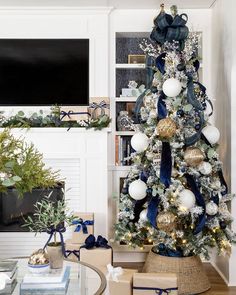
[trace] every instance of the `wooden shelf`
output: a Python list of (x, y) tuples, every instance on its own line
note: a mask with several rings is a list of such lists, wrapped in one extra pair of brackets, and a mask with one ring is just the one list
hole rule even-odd
[(123, 64), (117, 64), (115, 65), (116, 69), (145, 69), (146, 67), (146, 65), (144, 64), (131, 64), (125, 63)]

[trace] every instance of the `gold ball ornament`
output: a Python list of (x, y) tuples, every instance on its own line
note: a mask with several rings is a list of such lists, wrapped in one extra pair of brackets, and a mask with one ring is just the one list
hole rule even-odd
[(193, 147), (188, 147), (185, 152), (184, 155), (184, 159), (187, 165), (194, 167), (199, 166), (197, 165), (201, 164), (204, 159), (204, 154), (199, 148)]
[(166, 232), (167, 233), (171, 233), (175, 228), (176, 230), (177, 225), (176, 221), (176, 217), (173, 213), (169, 212), (163, 212), (159, 213), (156, 219), (157, 223), (157, 225), (158, 229)]
[(167, 117), (168, 118), (161, 119), (158, 123), (156, 129), (157, 133), (160, 137), (167, 138), (167, 139), (173, 137), (175, 135), (177, 128), (176, 124), (171, 118)]

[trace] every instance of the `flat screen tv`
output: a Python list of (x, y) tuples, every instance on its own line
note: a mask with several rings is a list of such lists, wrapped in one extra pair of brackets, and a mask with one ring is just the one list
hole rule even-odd
[(89, 39), (0, 39), (0, 105), (11, 106), (18, 106), (51, 105), (55, 104), (62, 105), (87, 105), (89, 101)]

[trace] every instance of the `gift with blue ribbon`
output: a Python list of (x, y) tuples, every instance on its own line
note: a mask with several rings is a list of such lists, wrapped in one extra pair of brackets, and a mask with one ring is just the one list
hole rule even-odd
[(73, 121), (78, 121), (78, 118), (76, 119), (73, 118), (73, 116), (78, 116), (82, 115), (91, 116), (89, 112), (75, 112), (71, 110), (70, 110), (67, 112), (63, 110), (60, 113), (60, 121), (62, 121), (66, 119), (68, 121), (69, 119), (69, 121), (73, 119), (75, 120)]
[(93, 235), (89, 235), (86, 239), (84, 244), (80, 248), (80, 261), (90, 264), (98, 268), (105, 267), (109, 264), (112, 264), (113, 260), (113, 252), (112, 248), (108, 243), (107, 239), (100, 235), (97, 238)]
[(86, 241), (85, 240), (89, 235), (94, 233), (94, 214), (92, 213), (75, 213), (75, 216), (79, 217), (77, 218), (72, 221), (72, 225), (74, 226), (72, 236), (72, 242), (74, 243), (78, 243), (82, 244)]
[(96, 119), (100, 117), (100, 116), (104, 116), (106, 113), (106, 108), (108, 111), (110, 107), (108, 103), (104, 100), (103, 100), (99, 102), (95, 102), (95, 101), (90, 104), (88, 108), (88, 112), (90, 113), (92, 119)]
[(151, 294), (166, 295), (166, 294), (173, 295), (177, 295), (178, 293), (177, 280), (177, 275), (173, 273), (135, 273), (133, 277), (133, 295), (140, 295)]

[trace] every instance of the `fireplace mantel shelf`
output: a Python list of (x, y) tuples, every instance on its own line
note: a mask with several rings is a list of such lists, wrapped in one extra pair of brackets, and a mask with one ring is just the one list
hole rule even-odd
[[(96, 130), (93, 128), (87, 129), (83, 127), (73, 127), (69, 129), (68, 128), (56, 127), (33, 127), (31, 128), (12, 128), (10, 129), (14, 132), (12, 133), (63, 133), (67, 132), (74, 133), (87, 133), (91, 132), (100, 133), (110, 133), (111, 131), (111, 129), (109, 128), (105, 128), (101, 130)], [(0, 131), (3, 131), (4, 129), (5, 128), (0, 128)]]

